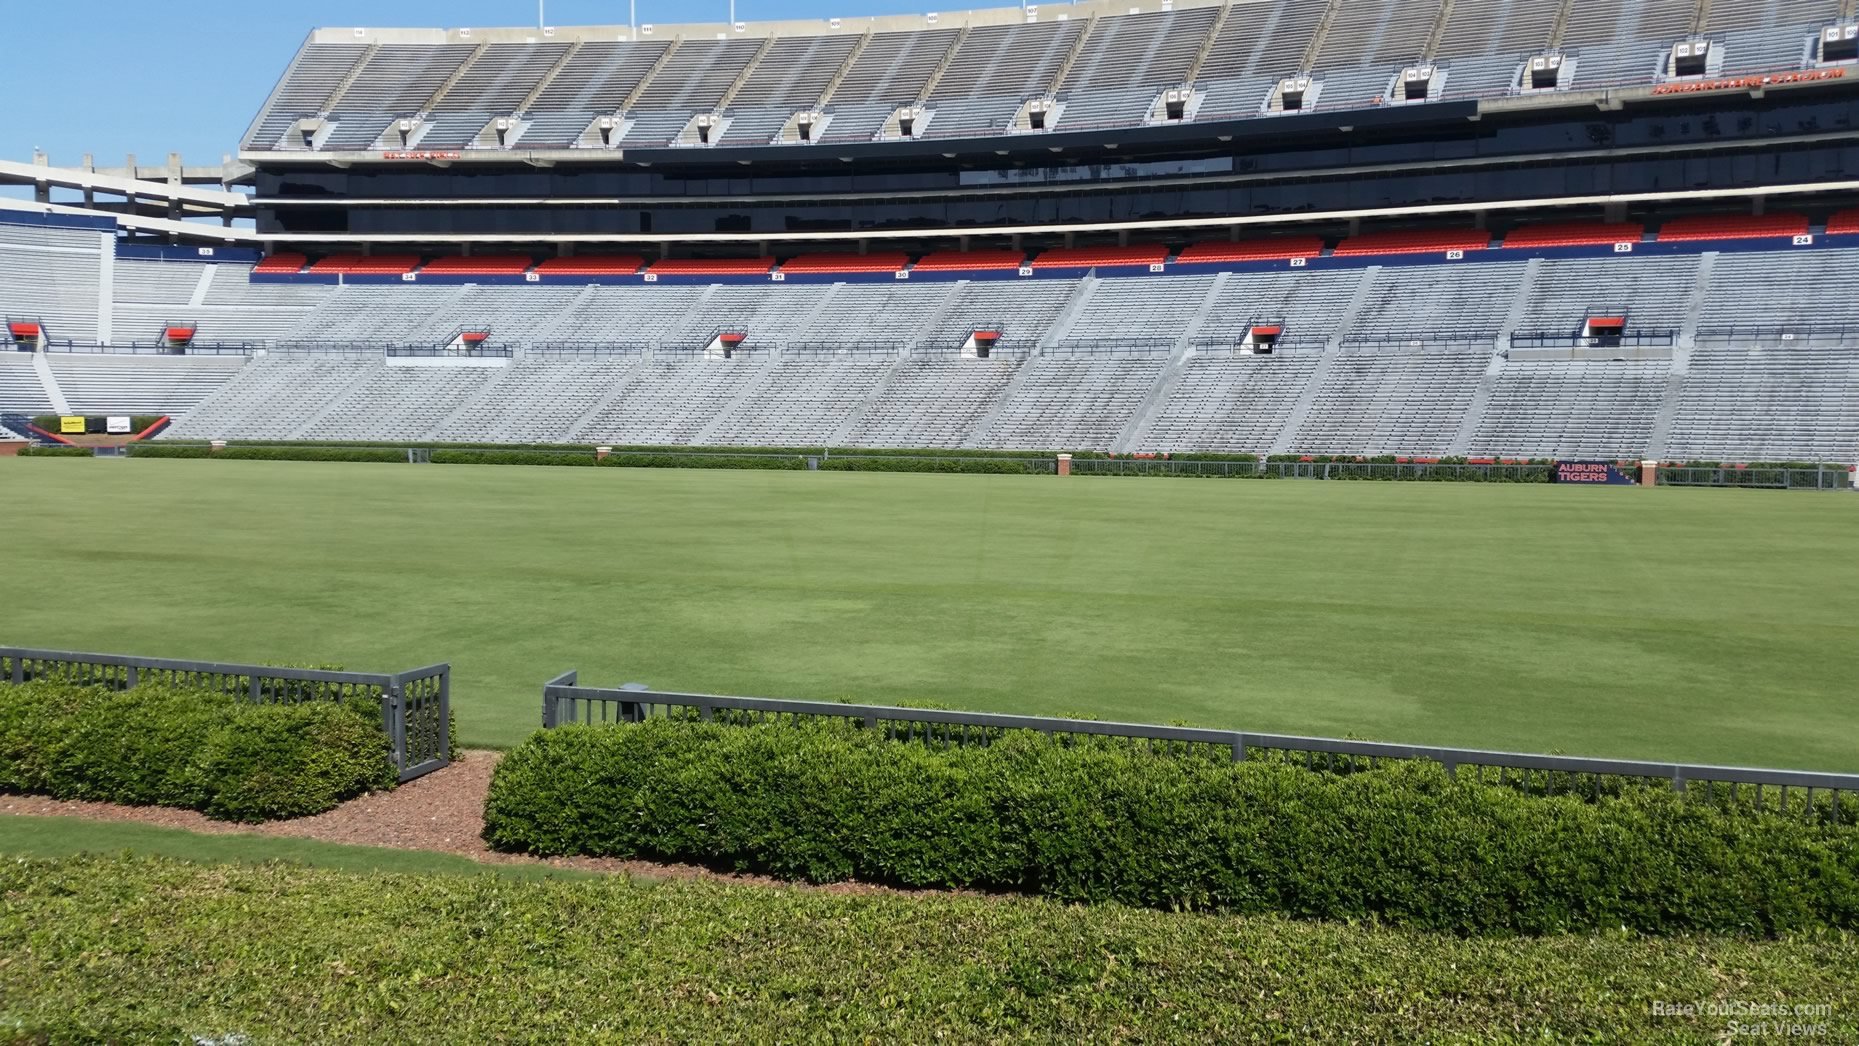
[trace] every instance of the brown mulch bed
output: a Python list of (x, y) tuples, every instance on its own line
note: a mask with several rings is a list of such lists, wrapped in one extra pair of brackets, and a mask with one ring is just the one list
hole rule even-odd
[[(501, 753), (469, 749), (459, 753), (450, 766), (386, 792), (363, 796), (324, 813), (300, 819), (245, 826), (212, 819), (190, 810), (0, 794), (0, 815), (65, 816), (105, 822), (131, 822), (211, 834), (242, 834), (310, 839), (323, 842), (448, 853), (487, 863), (541, 864), (580, 871), (625, 874), (642, 878), (699, 877), (743, 883), (797, 885), (768, 877), (718, 872), (698, 866), (594, 857), (544, 858), (492, 851), (482, 838), (483, 812), (491, 777)], [(844, 893), (907, 892), (870, 884), (845, 882), (810, 888)]]

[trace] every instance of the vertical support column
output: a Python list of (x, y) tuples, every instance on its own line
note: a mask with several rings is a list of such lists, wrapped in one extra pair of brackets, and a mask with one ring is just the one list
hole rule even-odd
[(1064, 477), (1071, 475), (1072, 462), (1072, 455), (1068, 453), (1062, 453), (1057, 455), (1057, 475)]
[(1657, 485), (1657, 470), (1659, 462), (1655, 460), (1641, 460), (1640, 465), (1640, 485), (1650, 487)]

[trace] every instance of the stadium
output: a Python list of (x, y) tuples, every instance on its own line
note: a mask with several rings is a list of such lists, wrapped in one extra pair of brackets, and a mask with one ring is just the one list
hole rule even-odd
[[(0, 1019), (28, 1041), (599, 1038), (1521, 1039), (1859, 1037), (1859, 715), (1859, 544), (1859, 14), (1851, 0), (1085, 0), (1075, 4), (794, 21), (310, 30), (218, 164), (0, 159), (0, 577), (0, 853), (21, 858), (0, 876)], [(72, 967), (47, 932), (100, 958)], [(222, 943), (274, 931), (274, 952)], [(1290, 986), (1275, 954), (1315, 971)]]

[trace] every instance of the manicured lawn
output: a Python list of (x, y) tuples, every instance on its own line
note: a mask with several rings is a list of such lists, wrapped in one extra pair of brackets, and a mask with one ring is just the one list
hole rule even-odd
[(486, 864), (455, 855), (377, 847), (333, 844), (303, 839), (242, 833), (210, 834), (132, 823), (87, 821), (76, 817), (0, 816), (0, 853), (14, 857), (61, 858), (83, 855), (111, 856), (129, 852), (206, 864), (255, 864), (279, 861), (306, 866), (353, 872), (388, 872), (420, 875), (441, 874), (492, 874), (519, 878), (586, 877), (586, 873), (531, 864)]
[(4, 641), (20, 645), (392, 670), (451, 660), (464, 742), (508, 746), (539, 725), (539, 684), (570, 667), (585, 681), (783, 697), (935, 702), (949, 706), (1583, 754), (1858, 770), (1859, 497), (1830, 493), (1452, 485), (236, 462), (0, 460), (0, 578), (8, 579)]

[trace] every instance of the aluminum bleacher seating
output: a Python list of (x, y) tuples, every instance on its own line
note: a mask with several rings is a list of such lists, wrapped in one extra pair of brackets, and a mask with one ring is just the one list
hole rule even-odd
[(245, 140), (246, 147), (254, 149), (302, 149), (302, 140), (292, 142), (285, 138), (291, 127), (299, 118), (320, 115), (330, 97), (368, 52), (367, 45), (309, 42), (299, 53), (280, 82), (277, 90), (254, 122)]
[(887, 359), (845, 358), (823, 355), (784, 358), (768, 366), (766, 375), (748, 394), (722, 412), (706, 442), (722, 445), (775, 447), (831, 445), (842, 427), (870, 397), (896, 361)]
[(30, 415), (50, 412), (53, 408), (50, 400), (28, 354), (19, 352), (0, 351), (0, 412), (16, 412)]
[[(1357, 339), (1399, 339), (1419, 341), (1493, 340), (1505, 321), (1524, 275), (1524, 262), (1493, 262), (1464, 266), (1449, 280), (1439, 280), (1433, 274), (1409, 266), (1385, 267), (1372, 272), (1362, 308), (1344, 339), (1347, 346)], [(1416, 280), (1424, 281), (1425, 287), (1416, 286)]]
[(713, 109), (761, 48), (763, 41), (755, 38), (734, 37), (719, 40), (683, 39), (658, 73), (647, 81), (635, 104), (640, 111), (706, 112)]
[(436, 442), (554, 443), (566, 441), (574, 423), (616, 388), (639, 362), (639, 357), (614, 357), (588, 360), (541, 358), (518, 359), (496, 373), (482, 392), (462, 404), (432, 431), (429, 438)]
[[(492, 43), (465, 68), (456, 83), (452, 84), (431, 108), (434, 113), (474, 113), (489, 116), (514, 112), (570, 50), (572, 44), (556, 42), (521, 43)], [(476, 129), (481, 130), (485, 124), (481, 121)]]
[(1626, 307), (1629, 330), (1680, 330), (1695, 287), (1699, 265), (1697, 256), (1633, 256), (1608, 259), (1609, 265), (1586, 259), (1546, 259), (1531, 286), (1516, 330), (1527, 332), (1579, 333), (1585, 320), (1599, 310), (1611, 311)]
[(181, 415), (193, 408), (232, 377), (247, 362), (244, 356), (154, 356), (75, 354), (53, 352), (46, 358), (72, 412), (89, 415), (144, 414)]
[(1859, 401), (1859, 349), (1848, 347), (1813, 347), (1785, 345), (1778, 347), (1700, 348), (1693, 356), (1680, 393), (1671, 431), (1663, 455), (1666, 460), (1852, 462), (1859, 459), (1859, 413), (1852, 406)]
[(1306, 453), (1445, 456), (1471, 404), (1491, 357), (1490, 352), (1429, 352), (1345, 355), (1334, 360), (1320, 383), (1305, 419), (1291, 439), (1292, 449)]
[(577, 440), (614, 445), (672, 445), (689, 444), (757, 379), (767, 371), (767, 361), (751, 354), (728, 360), (695, 358), (685, 361), (651, 360), (632, 368), (617, 395), (603, 401), (586, 423), (574, 431)]
[(1723, 253), (1714, 261), (1710, 289), (1699, 310), (1698, 331), (1700, 336), (1746, 331), (1751, 336), (1769, 336), (1788, 327), (1804, 335), (1813, 330), (1829, 331), (1859, 326), (1859, 301), (1847, 293), (1829, 293), (1829, 288), (1859, 287), (1859, 252), (1841, 251), (1800, 253), (1777, 251)]
[(1145, 435), (1142, 450), (1158, 452), (1186, 452), (1191, 451), (1259, 453), (1269, 450), (1305, 390), (1316, 368), (1315, 355), (1254, 356), (1231, 353), (1217, 353), (1192, 356)]
[(970, 442), (986, 416), (1004, 393), (1021, 363), (1005, 359), (972, 359), (949, 356), (912, 356), (896, 363), (888, 379), (842, 442), (849, 446), (905, 448), (955, 448)]
[(1473, 456), (1637, 460), (1647, 454), (1657, 415), (1666, 391), (1670, 361), (1592, 360), (1509, 360), (1501, 366), (1470, 446)]
[(1059, 345), (1075, 349), (1145, 347), (1167, 353), (1192, 326), (1215, 281), (1213, 276), (1176, 276), (1147, 280), (1100, 280), (1086, 299)]
[(980, 447), (1003, 449), (1035, 449), (1108, 450), (1133, 418), (1167, 363), (1163, 357), (1132, 359), (1077, 357), (1038, 357), (1028, 362), (1004, 400), (995, 419), (977, 441)]

